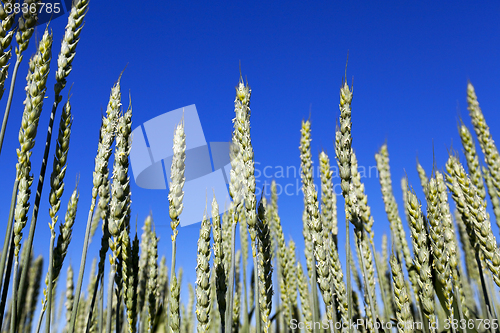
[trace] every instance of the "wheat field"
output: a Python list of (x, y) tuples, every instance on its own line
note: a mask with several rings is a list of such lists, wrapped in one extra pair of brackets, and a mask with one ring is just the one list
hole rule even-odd
[[(181, 232), (186, 162), (186, 135), (183, 120), (178, 124), (171, 142), (173, 150), (168, 194), (172, 249), (170, 264), (159, 253), (160, 242), (151, 215), (146, 218), (139, 232), (133, 226), (129, 159), (133, 112), (132, 103), (122, 106), (121, 72), (111, 89), (107, 106), (101, 122), (91, 193), (80, 193), (78, 187), (68, 190), (65, 185), (73, 119), (67, 84), (86, 14), (90, 7), (89, 0), (75, 0), (67, 19), (67, 24), (58, 53), (52, 104), (45, 146), (35, 141), (45, 99), (52, 102), (51, 88), (47, 87), (54, 37), (48, 25), (41, 37), (33, 42), (37, 16), (29, 11), (24, 13), (18, 26), (14, 26), (14, 14), (5, 10), (14, 1), (4, 1), (0, 10), (0, 97), (7, 101), (0, 136), (0, 153), (6, 131), (15, 83), (24, 84), (16, 72), (24, 58), (29, 62), (21, 123), (18, 135), (17, 163), (11, 202), (2, 204), (9, 211), (0, 263), (0, 332), (59, 332), (72, 333), (95, 332), (224, 332), (315, 332), (347, 333), (384, 332), (462, 333), (499, 331), (500, 250), (491, 226), (494, 221), (500, 228), (500, 156), (482, 112), (472, 82), (466, 85), (467, 108), (473, 128), (469, 129), (460, 118), (458, 126), (463, 153), (450, 150), (447, 163), (426, 171), (417, 161), (420, 184), (411, 184), (407, 178), (391, 179), (388, 143), (382, 144), (375, 157), (386, 216), (391, 233), (382, 235), (381, 251), (376, 251), (374, 220), (359, 170), (355, 147), (363, 143), (352, 138), (352, 88), (344, 78), (339, 91), (338, 125), (334, 132), (335, 152), (330, 156), (324, 151), (313, 157), (311, 150), (312, 130), (310, 120), (301, 121), (298, 157), (300, 161), (303, 202), (302, 228), (304, 252), (298, 251), (293, 239), (286, 239), (280, 217), (276, 182), (271, 183), (271, 196), (257, 195), (250, 115), (251, 89), (240, 74), (235, 93), (232, 135), (229, 209), (221, 216), (215, 197), (208, 200), (208, 212), (200, 220), (196, 267), (184, 267), (196, 270), (196, 282), (188, 285), (188, 295), (181, 295), (183, 267), (176, 260), (177, 236)], [(48, 227), (50, 231), (49, 256), (44, 258), (33, 253), (40, 202), (47, 199), (50, 204)], [(73, 236), (84, 237), (82, 256), (68, 264), (67, 254)], [(85, 235), (72, 235), (77, 211), (87, 213)], [(42, 167), (38, 178), (30, 166), (34, 149), (43, 151)], [(87, 258), (88, 247), (96, 232), (101, 238), (98, 258)], [(335, 192), (331, 168), (338, 165), (342, 199)], [(403, 188), (404, 206), (399, 207), (394, 195), (393, 183)], [(320, 186), (315, 186), (313, 162), (319, 160)], [(91, 197), (90, 207), (78, 207), (80, 195)], [(37, 52), (29, 57), (25, 53), (30, 42), (36, 44)], [(72, 192), (68, 202), (60, 202), (65, 189)], [(65, 286), (65, 293), (59, 297), (55, 291), (58, 284)], [(346, 221), (338, 221), (338, 209), (345, 211)], [(9, 84), (5, 85), (10, 64), (14, 67)], [(42, 194), (43, 184), (49, 182), (50, 192)], [(84, 281), (84, 270), (90, 271), (90, 280)], [(417, 197), (416, 187), (423, 189), (424, 196)], [(340, 234), (347, 238), (345, 244), (337, 241)], [(55, 146), (54, 157), (49, 156), (50, 145)], [(26, 0), (28, 7), (38, 1)]]

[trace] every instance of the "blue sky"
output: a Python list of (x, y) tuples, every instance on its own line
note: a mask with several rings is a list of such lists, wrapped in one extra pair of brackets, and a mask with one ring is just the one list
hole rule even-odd
[[(360, 165), (368, 169), (375, 164), (374, 155), (384, 142), (388, 143), (394, 189), (403, 217), (400, 180), (406, 173), (422, 201), (423, 196), (415, 169), (416, 156), (427, 170), (431, 171), (434, 151), (438, 168), (443, 168), (450, 147), (462, 151), (457, 129), (458, 114), (470, 125), (466, 101), (467, 79), (474, 84), (482, 108), (494, 138), (500, 138), (500, 117), (497, 111), (500, 104), (500, 47), (499, 2), (486, 1), (473, 5), (465, 1), (418, 2), (402, 1), (296, 2), (221, 2), (216, 4), (200, 2), (168, 2), (94, 1), (90, 4), (68, 84), (74, 83), (71, 92), (74, 119), (63, 203), (64, 208), (79, 176), (80, 202), (73, 237), (68, 256), (74, 267), (78, 266), (88, 210), (90, 205), (92, 174), (97, 146), (101, 114), (105, 111), (111, 87), (126, 66), (121, 82), (124, 108), (128, 105), (129, 90), (133, 101), (133, 128), (158, 115), (191, 104), (196, 105), (207, 141), (229, 141), (231, 137), (235, 89), (239, 75), (239, 64), (252, 89), (251, 110), (251, 132), (256, 161), (259, 168), (299, 167), (300, 120), (310, 117), (312, 124), (312, 149), (315, 166), (320, 150), (325, 149), (335, 166), (333, 140), (338, 114), (339, 93), (348, 53), (347, 79), (350, 84), (354, 79), (354, 95), (352, 107), (353, 143)], [(0, 211), (1, 220), (6, 222), (16, 163), (17, 133), (22, 115), (27, 61), (35, 46), (32, 40), (20, 70), (0, 163), (3, 207)], [(159, 251), (170, 260), (170, 234), (167, 192), (141, 189), (132, 181), (132, 221), (138, 220), (140, 226), (149, 212), (153, 212), (157, 232), (160, 237)], [(279, 197), (279, 209), (286, 239), (294, 238), (302, 260), (302, 195)], [(181, 228), (178, 238), (178, 267), (183, 265), (185, 281), (195, 282), (196, 246), (199, 224)], [(376, 240), (389, 231), (377, 176), (363, 178), (374, 219)], [(48, 94), (32, 159), (33, 174), (38, 175), (53, 91), (55, 58), (49, 80)], [(35, 253), (48, 257), (48, 187), (45, 186), (35, 240)], [(57, 57), (66, 21), (64, 16), (50, 23), (54, 33), (53, 58)], [(89, 251), (88, 268), (99, 247), (99, 231)], [(339, 229), (343, 230), (343, 199), (338, 197)], [(278, 184), (300, 183), (300, 177), (277, 178)], [(45, 26), (40, 26), (36, 33), (39, 38)], [(260, 177), (260, 185), (272, 179)], [(3, 108), (7, 100), (5, 96), (0, 103)], [(165, 144), (172, 145), (169, 137)]]

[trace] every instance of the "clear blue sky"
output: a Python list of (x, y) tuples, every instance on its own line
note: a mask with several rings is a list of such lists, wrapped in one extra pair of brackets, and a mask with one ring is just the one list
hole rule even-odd
[[(499, 2), (488, 1), (473, 5), (470, 1), (411, 2), (407, 1), (377, 1), (259, 2), (247, 3), (234, 1), (221, 3), (108, 1), (91, 0), (68, 84), (75, 82), (71, 91), (74, 120), (62, 208), (65, 207), (78, 174), (80, 181), (80, 200), (73, 238), (68, 255), (76, 270), (79, 262), (88, 209), (101, 114), (105, 111), (111, 87), (126, 66), (122, 79), (123, 104), (127, 107), (129, 90), (133, 103), (133, 128), (158, 115), (191, 104), (196, 104), (207, 141), (229, 141), (231, 137), (235, 86), (238, 82), (239, 64), (252, 89), (251, 109), (252, 141), (259, 168), (299, 167), (300, 121), (310, 115), (312, 123), (312, 149), (315, 166), (320, 150), (325, 148), (335, 166), (333, 139), (338, 114), (339, 90), (344, 75), (346, 58), (349, 53), (347, 72), (348, 83), (354, 78), (354, 95), (352, 107), (353, 143), (360, 165), (368, 168), (375, 165), (374, 155), (384, 142), (388, 142), (393, 182), (402, 217), (400, 180), (406, 173), (422, 201), (423, 196), (415, 169), (416, 155), (429, 173), (432, 167), (433, 148), (438, 168), (443, 168), (450, 146), (461, 151), (457, 127), (458, 113), (470, 125), (466, 105), (466, 86), (468, 78), (474, 84), (482, 108), (494, 138), (500, 141), (500, 117), (497, 111), (500, 104), (500, 47)], [(0, 162), (2, 194), (1, 225), (5, 225), (15, 172), (17, 137), (23, 106), (27, 61), (35, 46), (33, 40), (20, 68), (12, 110)], [(153, 212), (157, 232), (160, 237), (159, 250), (170, 260), (170, 234), (167, 192), (141, 189), (132, 181), (132, 216), (138, 218), (140, 227), (149, 210)], [(286, 238), (295, 240), (302, 260), (302, 195), (279, 197), (279, 209)], [(184, 266), (185, 281), (195, 282), (197, 224), (180, 229), (178, 240), (178, 266)], [(373, 174), (364, 180), (375, 223), (376, 242), (389, 230), (377, 177)], [(49, 89), (33, 156), (33, 172), (37, 179), (53, 93), (55, 58), (48, 83)], [(45, 186), (35, 241), (35, 253), (48, 257), (48, 187)], [(53, 58), (57, 57), (67, 18), (59, 17), (50, 24), (54, 34)], [(87, 268), (100, 245), (99, 231), (91, 246)], [(301, 183), (299, 177), (277, 178), (280, 185)], [(339, 229), (343, 230), (343, 200), (339, 197)], [(261, 175), (260, 183), (272, 180)], [(41, 36), (44, 26), (37, 29), (37, 36)], [(344, 241), (342, 231), (338, 240)], [(5, 96), (0, 103), (4, 108)]]

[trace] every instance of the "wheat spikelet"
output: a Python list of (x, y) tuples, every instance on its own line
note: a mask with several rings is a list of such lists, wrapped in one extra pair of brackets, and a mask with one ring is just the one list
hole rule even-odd
[[(379, 173), (379, 178), (383, 199), (385, 206), (385, 210), (389, 220), (392, 233), (394, 235), (393, 239), (394, 245), (397, 251), (402, 251), (406, 264), (407, 269), (411, 268), (412, 262), (410, 251), (406, 238), (406, 236), (398, 210), (398, 207), (393, 192), (390, 170), (388, 149), (386, 144), (384, 144), (375, 156)], [(404, 195), (406, 192), (404, 189), (403, 191)]]
[(454, 285), (458, 290), (462, 306), (462, 310), (465, 317), (469, 318), (469, 312), (466, 299), (459, 274), (459, 265), (460, 261), (459, 254), (459, 250), (452, 218), (448, 201), (448, 194), (446, 184), (445, 184), (443, 175), (440, 171), (436, 171), (435, 178), (436, 176), (437, 189), (439, 200), (439, 208), (440, 216), (443, 226), (443, 236), (448, 255), (448, 260), (451, 270)]
[[(168, 290), (167, 292), (168, 284), (168, 268), (166, 264), (166, 257), (162, 255), (161, 259), (160, 260), (158, 271), (158, 286), (159, 296), (160, 294), (157, 304), (158, 307), (161, 303), (166, 305), (168, 301), (167, 298)], [(139, 269), (139, 265), (137, 265), (137, 269)], [(138, 261), (139, 263), (139, 258)]]
[(153, 331), (154, 320), (157, 312), (156, 305), (156, 301), (159, 295), (157, 287), (158, 269), (157, 263), (158, 253), (157, 242), (158, 240), (154, 229), (150, 234), (150, 239), (148, 251), (148, 262), (147, 266), (148, 272), (148, 277), (146, 289), (146, 297), (148, 301), (148, 333)]
[(296, 247), (294, 242), (291, 239), (288, 244), (287, 263), (287, 267), (288, 273), (287, 275), (288, 279), (286, 280), (287, 286), (288, 298), (290, 303), (291, 309), (291, 318), (298, 319), (298, 305), (297, 301), (298, 297), (298, 281), (296, 265)]
[(326, 237), (326, 233), (331, 232), (336, 247), (337, 243), (337, 235), (338, 234), (337, 219), (336, 195), (333, 191), (332, 174), (328, 155), (323, 151), (319, 154), (320, 167), (321, 189), (321, 214), (324, 225), (324, 237)]
[(257, 259), (258, 265), (258, 274), (259, 282), (258, 280), (259, 302), (261, 319), (263, 324), (263, 330), (265, 333), (269, 332), (271, 322), (269, 318), (272, 306), (272, 297), (273, 293), (272, 282), (272, 277), (271, 248), (269, 223), (266, 219), (265, 204), (266, 206), (265, 198), (262, 198), (259, 204), (257, 223), (257, 228), (258, 246), (259, 250)]
[(146, 269), (148, 261), (148, 251), (150, 240), (151, 226), (152, 218), (149, 214), (144, 221), (143, 232), (141, 236), (141, 241), (140, 245), (141, 251), (139, 261), (138, 291), (138, 313), (142, 313), (143, 311), (146, 298), (145, 296), (146, 292), (146, 286), (148, 278), (148, 270)]
[(352, 86), (350, 90), (347, 81), (344, 81), (340, 91), (340, 102), (339, 106), (340, 110), (340, 126), (336, 132), (335, 144), (337, 163), (338, 161), (342, 192), (344, 197), (347, 197), (349, 191), (351, 179), (351, 146), (352, 142), (351, 129), (352, 125), (351, 120), (351, 106), (353, 94)]
[[(226, 271), (226, 260), (227, 248), (224, 247), (223, 238), (224, 240), (223, 233), (219, 212), (219, 206), (214, 195), (212, 202), (212, 221), (213, 237), (214, 265), (217, 303), (222, 323), (224, 320), (224, 315), (226, 307), (226, 296), (227, 286), (226, 282), (227, 278)], [(223, 213), (227, 215), (226, 212)]]
[(492, 179), (491, 175), (487, 167), (482, 167), (483, 174), (486, 185), (490, 199), (492, 204), (493, 210), (495, 217), (495, 221), (498, 227), (500, 228), (500, 201), (499, 196)]
[(29, 271), (29, 284), (26, 296), (25, 311), (25, 315), (26, 321), (23, 325), (22, 331), (26, 332), (30, 332), (31, 330), (33, 318), (36, 309), (41, 281), (42, 275), (43, 261), (43, 257), (39, 256), (33, 261)]
[(457, 208), (461, 214), (467, 230), (471, 244), (484, 256), (486, 264), (492, 273), (492, 276), (496, 284), (500, 286), (500, 249), (496, 247), (496, 240), (491, 230), (491, 226), (488, 213), (486, 211), (486, 206), (485, 201), (478, 196), (476, 188), (467, 176), (462, 166), (455, 156), (450, 156), (446, 165), (448, 186), (457, 205)]
[(410, 310), (410, 304), (411, 304), (409, 291), (406, 286), (402, 269), (395, 256), (391, 255), (390, 263), (392, 270), (392, 275), (394, 290), (394, 300), (396, 307), (396, 314), (398, 322), (398, 333), (408, 333), (412, 332), (411, 325), (413, 319)]
[(170, 296), (171, 294), (169, 308), (170, 313), (169, 320), (169, 325), (172, 333), (180, 333), (180, 315), (179, 306), (180, 286), (178, 282), (175, 273), (171, 279), (170, 288)]
[(58, 68), (56, 72), (56, 83), (54, 87), (57, 102), (60, 102), (61, 98), (60, 93), (66, 84), (66, 79), (72, 68), (71, 64), (76, 54), (76, 47), (78, 43), (80, 34), (83, 27), (83, 21), (88, 9), (89, 0), (78, 0), (73, 2), (72, 8), (68, 17), (68, 22), (65, 29), (65, 34), (61, 44), (61, 49), (57, 59)]
[(53, 279), (54, 283), (57, 280), (63, 264), (72, 235), (72, 229), (75, 222), (76, 216), (77, 206), (79, 198), (79, 191), (75, 188), (69, 200), (65, 217), (65, 221), (60, 226), (60, 232), (57, 240), (57, 244), (54, 249), (53, 274)]
[[(20, 59), (22, 54), (28, 47), (29, 41), (34, 31), (34, 26), (36, 25), (38, 17), (37, 18), (37, 13), (33, 14), (29, 9), (26, 13), (22, 12), (22, 18), (19, 18), (18, 29), (15, 36), (18, 47), (16, 47), (15, 52)], [(24, 3), (28, 5), (26, 6), (30, 9), (32, 4), (36, 4), (40, 1), (36, 0), (25, 0)]]
[(301, 158), (302, 164), (306, 167), (302, 173), (302, 180), (305, 199), (307, 212), (313, 239), (314, 256), (316, 260), (317, 281), (323, 296), (327, 315), (329, 320), (333, 320), (333, 300), (331, 284), (330, 264), (327, 252), (327, 247), (323, 238), (323, 225), (319, 214), (317, 193), (313, 182), (311, 166), (312, 165), (310, 147), (310, 121), (303, 122), (301, 133)]
[(467, 127), (462, 123), (461, 123), (459, 128), (459, 132), (464, 150), (464, 154), (466, 158), (469, 172), (472, 183), (476, 186), (478, 193), (479, 197), (484, 201), (486, 197), (486, 193), (485, 189), (478, 157), (476, 151), (475, 144), (471, 134)]
[(277, 199), (278, 199), (275, 180), (271, 184), (271, 205), (272, 217), (277, 243), (277, 261), (280, 268), (280, 272), (281, 276), (279, 277), (280, 297), (283, 308), (283, 312), (286, 322), (291, 321), (291, 302), (287, 283), (290, 279), (289, 272), (289, 267), (286, 244), (285, 245), (285, 240), (278, 211)]
[(71, 319), (71, 314), (73, 310), (73, 294), (74, 290), (73, 277), (73, 270), (71, 265), (69, 265), (67, 270), (66, 285), (66, 293), (65, 291), (66, 299), (65, 305), (66, 309), (66, 323), (63, 330), (64, 333), (68, 332)]
[(442, 289), (445, 299), (446, 307), (449, 313), (449, 319), (453, 320), (454, 313), (453, 304), (453, 286), (452, 282), (451, 269), (449, 261), (450, 254), (448, 252), (449, 247), (445, 243), (444, 230), (444, 225), (442, 222), (442, 214), (440, 210), (440, 197), (438, 191), (438, 186), (436, 178), (433, 177), (428, 181), (426, 190), (425, 190), (427, 202), (427, 215), (429, 223), (429, 237), (432, 251), (434, 272), (436, 277), (442, 285)]
[(46, 30), (39, 44), (37, 52), (31, 59), (29, 65), (29, 72), (27, 76), (26, 97), (24, 104), (24, 109), (21, 127), (19, 131), (19, 137), (20, 147), (17, 151), (18, 160), (16, 178), (19, 182), (19, 190), (16, 203), (14, 231), (15, 255), (17, 259), (21, 245), (22, 231), (26, 224), (27, 220), (27, 213), (29, 209), (30, 188), (33, 178), (30, 174), (31, 168), (30, 155), (31, 157), (31, 151), (35, 144), (35, 140), (39, 120), (43, 105), (43, 101), (46, 90), (46, 85), (50, 64), (51, 57), (52, 35)]
[(416, 163), (417, 167), (417, 171), (420, 181), (424, 194), (426, 194), (427, 189), (427, 185), (429, 181), (428, 177), (425, 170), (419, 162), (418, 158), (417, 157)]
[(470, 82), (468, 82), (467, 89), (467, 99), (469, 114), (481, 148), (484, 154), (486, 163), (490, 172), (492, 181), (498, 194), (500, 191), (500, 155), (492, 137), (490, 131), (478, 102), (474, 87)]
[[(210, 307), (211, 305), (210, 296), (210, 221), (207, 217), (205, 212), (200, 229), (200, 235), (198, 241), (198, 250), (196, 272), (197, 279), (196, 280), (196, 313), (198, 321), (197, 332), (207, 332), (210, 319)], [(215, 197), (213, 202), (216, 206)], [(218, 217), (218, 206), (216, 212)], [(211, 209), (215, 209), (213, 204)]]
[[(388, 238), (386, 234), (383, 234), (382, 239), (382, 249), (381, 253), (376, 253), (376, 260), (378, 261), (380, 270), (378, 275), (381, 289), (387, 297), (391, 294), (391, 289), (390, 276), (391, 274), (389, 268), (389, 257)], [(388, 315), (392, 315), (394, 312), (394, 304), (391, 298), (384, 303), (384, 308), (387, 308)]]
[[(310, 123), (302, 121), (301, 138), (301, 145), (299, 145), (301, 162), (301, 168), (302, 172), (301, 175), (303, 186), (303, 192), (305, 193), (304, 188), (304, 184), (312, 181), (312, 168), (310, 152)], [(305, 195), (304, 196), (304, 207), (302, 219), (303, 225), (303, 234), (305, 245), (304, 253), (306, 258), (306, 262), (309, 279), (312, 279), (312, 276), (314, 264), (313, 243), (313, 236), (309, 221), (309, 216), (307, 210), (307, 204)]]
[(100, 131), (100, 136), (98, 145), (98, 149), (95, 160), (95, 168), (93, 174), (93, 181), (92, 198), (91, 211), (93, 211), (95, 206), (95, 200), (100, 192), (100, 188), (105, 184), (103, 184), (108, 175), (108, 162), (112, 152), (111, 147), (115, 139), (117, 129), (120, 116), (121, 98), (120, 83), (121, 75), (112, 88), (107, 106), (106, 117), (103, 116)]
[(348, 331), (349, 316), (348, 311), (349, 306), (348, 303), (348, 297), (345, 282), (344, 284), (342, 268), (337, 249), (333, 246), (330, 246), (331, 269), (330, 267), (332, 278), (332, 284), (334, 285), (335, 295), (337, 300), (338, 310), (340, 313), (342, 322), (344, 323), (342, 330), (342, 332)]
[[(309, 285), (308, 287), (307, 279), (303, 271), (302, 265), (301, 265), (300, 260), (297, 264), (297, 274), (299, 291), (301, 304), (302, 316), (305, 322), (312, 322), (312, 316), (310, 300)], [(311, 325), (306, 325), (306, 329), (309, 333), (313, 332)]]
[(14, 34), (14, 29), (11, 29), (14, 22), (15, 12), (11, 11), (8, 15), (5, 10), (5, 7), (8, 3), (11, 7), (14, 2), (12, 1), (4, 1), (5, 5), (1, 5), (0, 12), (0, 43), (1, 47), (0, 52), (0, 100), (3, 95), (4, 91), (4, 85), (7, 78), (8, 73), (9, 65), (8, 63), (11, 57), (12, 53), (9, 47), (13, 38)]
[(172, 241), (176, 239), (178, 232), (177, 228), (180, 222), (179, 217), (183, 209), (183, 205), (182, 201), (184, 195), (183, 188), (185, 181), (184, 173), (185, 171), (185, 160), (186, 156), (185, 152), (186, 148), (186, 139), (184, 129), (184, 123), (183, 120), (176, 128), (174, 135), (173, 150), (174, 154), (172, 159), (168, 198), (169, 200), (169, 212), (171, 220), (171, 227), (173, 232)]
[(417, 272), (417, 280), (419, 288), (419, 299), (421, 303), (423, 313), (429, 320), (429, 325), (435, 328), (436, 318), (434, 312), (434, 288), (431, 280), (430, 253), (427, 244), (428, 239), (424, 222), (424, 218), (421, 210), (421, 206), (414, 192), (408, 191), (407, 196), (407, 208), (410, 221), (410, 225), (414, 254), (414, 266)]
[[(306, 195), (306, 191), (308, 184), (312, 183), (312, 164), (310, 148), (310, 121), (302, 122), (300, 148), (302, 189), (304, 196), (304, 208), (302, 217), (303, 227), (303, 232), (305, 247), (304, 252), (306, 259), (307, 270), (310, 281), (316, 281), (317, 279), (316, 266), (314, 248), (314, 236), (315, 232), (311, 225), (310, 217)], [(312, 288), (311, 290), (313, 322), (319, 321), (318, 306), (317, 288)]]

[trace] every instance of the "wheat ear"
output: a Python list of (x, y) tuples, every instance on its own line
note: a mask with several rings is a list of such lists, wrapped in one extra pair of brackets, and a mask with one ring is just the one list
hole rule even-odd
[(271, 246), (270, 237), (270, 230), (268, 221), (266, 219), (265, 204), (266, 206), (265, 198), (262, 198), (259, 204), (257, 222), (257, 228), (258, 246), (259, 250), (258, 255), (258, 266), (259, 277), (258, 282), (259, 300), (259, 304), (262, 323), (264, 333), (268, 333), (270, 329), (271, 323), (270, 318), (269, 318), (272, 306), (272, 297), (273, 293), (272, 282)]
[(486, 122), (478, 101), (473, 85), (468, 81), (467, 90), (467, 99), (469, 114), (481, 148), (484, 154), (485, 160), (491, 175), (492, 182), (498, 194), (500, 191), (500, 155), (490, 132), (489, 127)]
[(226, 271), (224, 265), (227, 252), (223, 247), (223, 232), (219, 212), (219, 207), (215, 197), (215, 195), (212, 202), (212, 219), (213, 241), (214, 262), (214, 266), (216, 290), (216, 295), (219, 313), (223, 322), (226, 306), (226, 293), (227, 289), (226, 278), (227, 280)]
[[(344, 80), (340, 89), (340, 97), (339, 110), (340, 108), (339, 126), (336, 131), (335, 142), (335, 149), (337, 162), (339, 167), (339, 171), (341, 182), (342, 194), (347, 203), (349, 200), (349, 195), (351, 180), (351, 156), (352, 137), (351, 132), (352, 128), (351, 115), (351, 106), (353, 95), (353, 89), (348, 87), (347, 80)], [(350, 299), (351, 283), (350, 270), (347, 268), (346, 275), (347, 284), (348, 312), (348, 318), (351, 318), (352, 312)], [(350, 258), (349, 224), (346, 217), (346, 243), (345, 247), (346, 251), (346, 262), (348, 263)], [(345, 205), (346, 212), (346, 216), (348, 216), (347, 205)], [(349, 332), (352, 332), (352, 328), (349, 326)]]
[[(123, 279), (127, 279), (126, 265), (124, 270), (119, 269), (124, 266), (121, 254), (122, 248), (122, 241), (124, 232), (128, 232), (130, 219), (130, 209), (131, 201), (130, 180), (128, 176), (128, 171), (129, 163), (128, 158), (131, 146), (131, 125), (132, 109), (130, 105), (126, 112), (118, 120), (116, 127), (116, 144), (114, 156), (113, 175), (113, 181), (111, 185), (111, 200), (109, 206), (109, 212), (108, 229), (111, 237), (109, 239), (109, 246), (111, 253), (109, 258), (111, 267), (109, 281), (110, 285), (116, 279), (118, 306), (121, 304), (120, 299), (123, 283)], [(110, 314), (113, 302), (113, 293), (108, 294), (108, 320), (107, 324), (109, 328), (111, 324)], [(119, 307), (117, 310), (117, 325), (119, 322)]]
[[(210, 221), (207, 217), (205, 212), (201, 225), (198, 243), (198, 250), (196, 272), (197, 279), (196, 280), (196, 313), (198, 322), (197, 329), (199, 333), (208, 331), (210, 320), (210, 308), (211, 306), (210, 293)], [(212, 208), (212, 216), (215, 220), (215, 213), (218, 217), (218, 208), (214, 197)], [(215, 207), (217, 211), (213, 211)]]
[[(14, 269), (14, 289), (12, 297), (17, 306), (13, 306), (11, 331), (13, 331), (17, 321), (16, 312), (22, 308), (21, 299), (17, 298), (18, 279), (19, 253), (21, 245), (22, 232), (27, 222), (27, 213), (29, 209), (29, 200), (31, 192), (30, 187), (34, 178), (31, 174), (31, 151), (35, 144), (35, 139), (46, 90), (46, 83), (49, 71), (51, 57), (52, 35), (47, 28), (39, 44), (37, 52), (30, 60), (27, 80), (25, 104), (19, 136), (20, 148), (17, 150), (18, 162), (16, 166), (16, 180), (18, 183), (18, 189), (17, 200), (15, 208), (14, 239), (14, 252), (15, 256)], [(30, 236), (27, 243), (27, 248), (25, 260), (30, 257), (32, 238), (31, 227), (30, 229)], [(21, 278), (20, 285), (24, 285), (28, 271), (26, 267), (23, 270), (25, 278)]]
[(169, 312), (170, 310), (169, 322), (168, 322), (172, 333), (180, 333), (180, 320), (179, 303), (180, 289), (180, 285), (175, 274), (171, 277), (170, 290), (170, 297)]
[[(14, 88), (17, 77), (18, 70), (23, 58), (22, 54), (28, 47), (29, 41), (34, 32), (34, 28), (37, 22), (37, 13), (33, 14), (28, 10), (25, 14), (24, 11), (19, 19), (17, 29), (15, 36), (18, 47), (15, 48), (16, 57), (16, 61), (12, 75), (8, 99), (5, 110), (0, 135), (0, 153), (2, 147), (9, 115), (14, 92)], [(13, 23), (6, 16), (5, 21), (5, 26), (2, 21), (2, 29), (11, 28)], [(6, 39), (1, 43), (8, 47), (11, 41), (12, 37), (11, 35), (5, 35)], [(25, 0), (24, 2), (28, 8), (33, 4), (37, 4), (40, 0)], [(14, 9), (10, 15), (13, 20), (16, 15)], [(13, 4), (16, 2), (11, 2), (9, 3)], [(4, 11), (2, 6), (2, 11)]]
[(453, 302), (453, 283), (451, 273), (451, 271), (449, 248), (445, 243), (444, 230), (444, 225), (442, 221), (442, 216), (440, 202), (440, 197), (438, 191), (438, 186), (436, 178), (432, 177), (429, 181), (425, 192), (427, 201), (427, 215), (429, 223), (429, 238), (432, 251), (434, 271), (438, 281), (442, 284), (442, 291), (444, 295), (446, 308), (448, 311), (449, 320), (453, 320), (454, 315)]
[(4, 1), (5, 5), (1, 5), (0, 12), (0, 19), (1, 23), (0, 28), (0, 47), (1, 45), (0, 54), (0, 99), (2, 98), (4, 91), (4, 85), (7, 78), (8, 73), (9, 65), (8, 63), (11, 57), (12, 53), (10, 46), (13, 38), (15, 29), (11, 29), (14, 22), (15, 12), (11, 11), (8, 15), (5, 10), (5, 7), (8, 3), (11, 7), (14, 3), (14, 1)]
[[(312, 316), (311, 305), (310, 303), (311, 301), (307, 279), (302, 267), (302, 266), (299, 260), (297, 263), (297, 273), (299, 292), (301, 304), (301, 309), (303, 318), (307, 322), (312, 322)], [(312, 325), (306, 325), (305, 330), (310, 333), (313, 332)]]
[[(184, 120), (182, 119), (175, 129), (173, 141), (173, 152), (174, 154), (172, 160), (170, 178), (168, 199), (169, 201), (169, 213), (171, 220), (170, 225), (172, 230), (172, 234), (171, 238), (172, 242), (172, 256), (170, 272), (170, 280), (172, 284), (176, 273), (175, 269), (176, 257), (176, 240), (178, 232), (178, 227), (180, 223), (179, 217), (183, 209), (183, 197), (184, 195), (183, 188), (185, 181), (184, 172), (185, 174), (186, 144), (186, 138), (184, 130)], [(169, 304), (171, 305), (174, 301), (172, 298), (172, 291), (176, 291), (179, 286), (171, 286)]]
[(410, 310), (410, 306), (411, 304), (409, 291), (406, 286), (403, 272), (401, 266), (394, 255), (391, 255), (390, 262), (392, 273), (394, 296), (394, 302), (396, 306), (396, 316), (398, 321), (398, 325), (397, 325), (399, 333), (408, 333), (413, 332), (411, 326), (413, 319)]
[[(314, 190), (311, 151), (310, 144), (311, 140), (310, 133), (310, 121), (302, 121), (301, 130), (301, 136), (299, 149), (300, 151), (302, 188), (304, 195), (304, 209), (302, 218), (303, 222), (303, 232), (305, 243), (306, 264), (311, 282), (312, 312), (314, 324), (319, 321), (319, 314), (317, 290), (318, 276), (316, 261), (316, 253), (315, 249), (316, 243), (322, 242), (318, 237), (323, 235), (317, 232), (312, 223), (311, 219), (313, 215), (318, 213), (314, 206), (315, 200), (317, 206), (317, 193), (308, 191)], [(321, 228), (319, 216), (315, 216), (316, 220), (316, 227), (320, 230)], [(322, 286), (325, 286), (329, 283), (325, 280)], [(316, 194), (316, 198), (313, 196)]]
[(407, 207), (410, 220), (410, 226), (414, 252), (414, 265), (417, 272), (417, 280), (419, 288), (419, 297), (423, 313), (429, 321), (431, 331), (435, 331), (436, 318), (434, 312), (434, 288), (431, 279), (432, 273), (430, 263), (430, 252), (427, 244), (428, 238), (425, 226), (424, 219), (421, 209), (421, 206), (414, 192), (408, 191), (407, 196)]
[[(111, 147), (115, 139), (118, 120), (120, 117), (121, 97), (120, 84), (121, 74), (119, 78), (111, 90), (109, 101), (107, 106), (106, 117), (102, 118), (102, 123), (100, 129), (100, 134), (93, 175), (93, 183), (91, 203), (87, 220), (84, 243), (81, 256), (79, 273), (75, 292), (73, 308), (77, 310), (82, 286), (86, 260), (89, 236), (97, 197), (100, 192), (105, 192), (100, 188), (107, 189), (108, 163), (110, 156), (112, 152)], [(74, 333), (77, 313), (75, 310), (72, 315), (70, 326), (69, 333)], [(110, 310), (107, 314), (110, 315)]]
[(488, 213), (486, 211), (486, 206), (485, 201), (478, 196), (476, 188), (466, 174), (464, 169), (456, 157), (450, 156), (446, 165), (448, 173), (447, 176), (448, 186), (452, 193), (453, 198), (457, 204), (458, 209), (466, 226), (470, 241), (474, 248), (484, 256), (486, 264), (490, 270), (495, 283), (500, 286), (500, 250), (496, 246), (496, 239), (492, 232)]
[(326, 233), (331, 232), (335, 246), (337, 246), (337, 233), (338, 235), (337, 217), (336, 196), (333, 190), (332, 178), (333, 174), (330, 167), (330, 161), (328, 155), (323, 151), (319, 154), (320, 167), (321, 189), (321, 216), (324, 226), (324, 237)]

